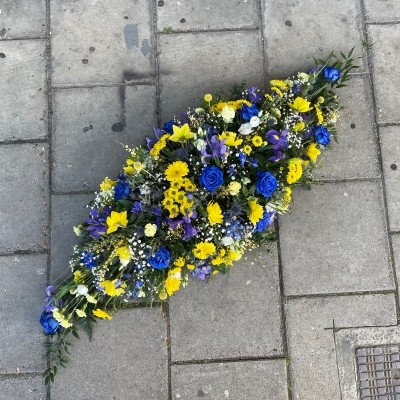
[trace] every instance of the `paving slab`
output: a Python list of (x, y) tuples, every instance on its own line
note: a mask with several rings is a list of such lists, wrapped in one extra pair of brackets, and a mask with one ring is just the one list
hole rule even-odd
[(343, 108), (340, 112), (337, 125), (338, 143), (333, 140), (330, 146), (330, 150), (324, 153), (323, 158), (320, 162), (320, 168), (316, 170), (315, 176), (322, 179), (365, 178), (374, 178), (380, 176), (378, 155), (377, 150), (377, 138), (376, 131), (374, 127), (374, 118), (373, 107), (371, 101), (371, 95), (370, 86), (366, 76), (353, 76), (348, 83), (348, 87), (340, 89), (339, 94), (339, 101)]
[[(400, 234), (395, 234), (397, 235), (392, 235), (391, 239), (392, 241), (393, 254), (394, 256), (395, 269), (398, 283), (400, 282)], [(400, 302), (400, 297), (399, 300)]]
[[(279, 308), (279, 282), (276, 250), (274, 246), (269, 247), (265, 246), (247, 253), (237, 262), (225, 276), (213, 276), (211, 284), (192, 279), (187, 287), (171, 298), (170, 303), (171, 357), (175, 361), (214, 359), (244, 357), (252, 357), (275, 356), (282, 354), (280, 306)], [(271, 249), (271, 256), (266, 250)]]
[(212, 400), (219, 400), (223, 399), (238, 400), (248, 399), (255, 400), (269, 399), (278, 400), (288, 400), (287, 387), (286, 368), (284, 360), (269, 360), (267, 361), (255, 361), (220, 363), (185, 365), (174, 365), (171, 370), (172, 380), (172, 395), (173, 399), (190, 400), (203, 397)]
[[(365, 355), (366, 349), (377, 346), (382, 350), (385, 350), (389, 354), (392, 352), (388, 349), (398, 352), (398, 346), (400, 334), (400, 326), (391, 326), (389, 327), (374, 327), (343, 329), (336, 332), (335, 338), (339, 377), (341, 388), (341, 400), (352, 400), (358, 398), (358, 390), (357, 369), (361, 367), (356, 368), (356, 352), (358, 353), (358, 361), (362, 363), (364, 361), (369, 364), (367, 371), (364, 364), (364, 380), (368, 375), (370, 390), (363, 385), (363, 399), (368, 394), (372, 395), (376, 393), (374, 389), (378, 382), (382, 390), (386, 386), (390, 387), (392, 383), (396, 384), (397, 381), (389, 379), (381, 380), (383, 376), (389, 377), (395, 375), (397, 371), (398, 361), (394, 362), (395, 356), (387, 356), (388, 360), (394, 360), (381, 365), (377, 364), (373, 365), (371, 361), (377, 362), (382, 356), (376, 356), (365, 358), (359, 356), (362, 347)], [(372, 354), (372, 349), (368, 349), (368, 353)], [(379, 354), (375, 347), (374, 354)]]
[(42, 249), (47, 247), (47, 222), (48, 188), (47, 144), (34, 144), (4, 145), (0, 147), (0, 185), (1, 189), (0, 204), (0, 251), (25, 250)]
[(145, 135), (153, 135), (153, 128), (156, 124), (156, 99), (154, 86), (143, 85), (131, 87), (108, 87), (86, 88), (60, 89), (55, 91), (53, 97), (54, 104), (53, 127), (53, 155), (54, 159), (53, 188), (56, 192), (91, 190), (97, 190), (100, 184), (105, 177), (115, 178), (122, 169), (128, 154), (121, 144), (136, 145), (145, 143)]
[(50, 392), (52, 400), (89, 400), (93, 399), (104, 400), (115, 399), (146, 400), (150, 399), (161, 400), (168, 400), (167, 379), (167, 354), (164, 322), (160, 307), (155, 308), (142, 308), (120, 311), (115, 315), (112, 321), (102, 321), (97, 324), (94, 331), (92, 343), (88, 341), (83, 332), (79, 341), (74, 341), (75, 345), (71, 349), (71, 356), (68, 368), (60, 370)]
[(0, 330), (1, 334), (0, 349), (0, 373), (8, 373), (42, 371), (45, 365), (44, 352), (44, 339), (40, 329), (39, 320), (44, 297), (44, 292), (46, 285), (47, 255), (17, 255), (0, 257), (1, 288), (0, 295)]
[(28, 40), (22, 41), (0, 41), (0, 74), (2, 78), (0, 82), (1, 99), (0, 104), (0, 141), (23, 139), (41, 139), (47, 137), (47, 103), (46, 92), (45, 51), (45, 42), (37, 40), (33, 41)]
[(340, 50), (346, 53), (354, 46), (360, 46), (363, 37), (362, 30), (362, 17), (360, 1), (348, 0), (338, 2), (337, 0), (262, 0), (265, 47), (267, 59), (267, 74), (270, 78), (277, 77), (285, 77), (301, 70), (307, 71), (313, 64), (313, 57), (324, 58), (333, 50)]
[(235, 29), (248, 28), (254, 28), (259, 26), (258, 6), (256, 0), (221, 0), (217, 2), (213, 0), (204, 0), (200, 2), (193, 0), (184, 0), (179, 2), (173, 1), (158, 1), (157, 12), (159, 31), (167, 31), (171, 29), (175, 31), (216, 29), (231, 28)]
[(367, 21), (391, 21), (400, 19), (400, 3), (396, 0), (364, 0), (365, 7), (366, 11), (366, 17)]
[(374, 44), (371, 49), (373, 68), (372, 68), (376, 101), (378, 122), (383, 123), (387, 123), (392, 122), (396, 123), (400, 122), (400, 116), (398, 110), (398, 105), (400, 101), (400, 83), (398, 79), (400, 72), (400, 66), (398, 62), (400, 55), (400, 31), (397, 25), (368, 25), (369, 42)]
[(43, 380), (41, 376), (34, 376), (36, 377), (19, 378), (21, 377), (4, 379), (0, 380), (0, 400), (46, 400), (46, 390), (43, 384)]
[(280, 222), (280, 237), (284, 282), (285, 295), (297, 295), (395, 289), (389, 261), (388, 243), (383, 206), (382, 188), (379, 183), (365, 181), (361, 182), (350, 182), (326, 183), (320, 186), (315, 186), (310, 190), (300, 188), (295, 190), (292, 213), (281, 217)]
[(381, 136), (380, 134), (381, 143), (382, 159), (388, 207), (390, 230), (400, 231), (400, 140), (399, 142), (400, 134), (400, 127), (396, 126), (380, 128)]
[(153, 47), (151, 2), (144, 0), (114, 0), (111, 7), (109, 1), (104, 0), (80, 2), (67, 0), (51, 1), (51, 30), (53, 85), (68, 84), (97, 84), (147, 80), (155, 77)]
[(46, 32), (46, 0), (20, 0), (16, 1), (12, 0), (3, 0), (1, 4), (0, 33), (0, 39), (36, 37), (43, 36)]
[(75, 195), (56, 195), (52, 196), (52, 215), (51, 238), (51, 281), (61, 279), (70, 273), (69, 264), (69, 259), (73, 252), (73, 246), (79, 243), (79, 239), (73, 231), (73, 226), (78, 225), (84, 222), (88, 216), (90, 209), (84, 207), (93, 199), (94, 195), (88, 194), (79, 194)]
[[(158, 43), (159, 47), (161, 106), (161, 115), (164, 122), (170, 119), (175, 115), (179, 116), (190, 107), (197, 106), (199, 102), (207, 92), (213, 93), (220, 88), (231, 89), (235, 83), (239, 84), (245, 80), (248, 86), (260, 86), (263, 81), (263, 66), (259, 31), (238, 31), (236, 32), (208, 32), (181, 34), (168, 34), (160, 35)], [(233, 44), (235, 51), (231, 51)], [(198, 51), (200, 45), (202, 52)]]
[(332, 327), (334, 323), (336, 328), (344, 327), (383, 326), (393, 325), (397, 323), (394, 293), (384, 295), (344, 296), (307, 299), (306, 298), (289, 300), (286, 306), (286, 313), (287, 329), (293, 399), (319, 400), (323, 399), (340, 400), (340, 395), (334, 336)]

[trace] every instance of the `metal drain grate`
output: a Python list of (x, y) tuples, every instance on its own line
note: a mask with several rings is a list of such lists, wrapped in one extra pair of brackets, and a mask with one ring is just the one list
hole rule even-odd
[(383, 345), (381, 346), (357, 348), (356, 351), (357, 371), (358, 379), (358, 384), (360, 400), (400, 400), (400, 345)]

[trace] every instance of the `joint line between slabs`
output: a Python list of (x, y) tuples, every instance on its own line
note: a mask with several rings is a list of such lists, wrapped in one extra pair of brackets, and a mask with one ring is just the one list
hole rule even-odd
[(392, 20), (382, 21), (376, 20), (373, 20), (369, 21), (365, 21), (365, 24), (368, 25), (396, 25), (400, 24), (400, 20)]
[(279, 220), (276, 220), (275, 226), (276, 236), (278, 264), (279, 284), (279, 301), (281, 321), (281, 337), (285, 361), (287, 382), (287, 386), (288, 400), (293, 400), (292, 385), (292, 381), (290, 365), (290, 359), (288, 343), (287, 330), (287, 324), (285, 308), (284, 283), (283, 273), (282, 256), (281, 248), (280, 243), (280, 231)]
[[(369, 72), (369, 81), (372, 98), (373, 115), (376, 132), (376, 141), (378, 161), (381, 175), (382, 190), (385, 221), (389, 250), (389, 258), (391, 274), (392, 274), (396, 292), (395, 301), (396, 306), (397, 322), (400, 323), (400, 316), (399, 293), (398, 281), (396, 273), (394, 252), (393, 249), (392, 238), (390, 234), (390, 226), (385, 178), (384, 174), (383, 165), (380, 130), (377, 114), (377, 105), (375, 97), (375, 83), (373, 73), (373, 62), (372, 49), (367, 49), (366, 52), (367, 68)], [(369, 42), (369, 38), (366, 21), (366, 12), (365, 1), (361, 0), (362, 22), (363, 33), (366, 41)]]
[(66, 84), (56, 84), (51, 87), (54, 90), (60, 90), (80, 88), (86, 88), (88, 89), (100, 87), (124, 87), (147, 86), (152, 86), (157, 85), (157, 81), (154, 79), (147, 80), (139, 81), (135, 81), (108, 83), (84, 83), (80, 84), (76, 83)]
[(386, 289), (382, 290), (359, 291), (347, 292), (330, 293), (300, 294), (292, 294), (284, 295), (285, 300), (308, 299), (312, 299), (330, 297), (334, 297), (357, 296), (376, 295), (397, 294), (396, 289)]
[(4, 372), (6, 373), (0, 373), (0, 382), (9, 379), (21, 379), (38, 377), (42, 375), (42, 372), (26, 372), (14, 373), (10, 373)]
[(260, 27), (244, 27), (240, 28), (220, 28), (198, 29), (176, 30), (167, 30), (167, 32), (165, 27), (162, 31), (157, 30), (156, 33), (158, 35), (179, 35), (205, 33), (210, 33), (233, 32), (255, 32), (260, 30)]
[(16, 41), (21, 41), (38, 40), (42, 40), (44, 41), (48, 39), (48, 38), (47, 34), (46, 36), (42, 36), (26, 37), (7, 38), (4, 38), (0, 39), (0, 44), (1, 42)]
[(166, 324), (166, 334), (167, 356), (167, 380), (168, 400), (172, 400), (173, 399), (172, 392), (172, 377), (171, 368), (172, 364), (171, 359), (171, 344), (170, 323), (169, 303), (165, 302), (163, 303), (162, 304), (162, 309), (164, 316)]
[(332, 329), (333, 338), (334, 342), (335, 356), (335, 360), (337, 373), (338, 381), (339, 388), (340, 398), (342, 400), (343, 398), (341, 387), (340, 378), (340, 373), (338, 361), (337, 347), (336, 338), (336, 332), (335, 321), (333, 318), (332, 323), (333, 325), (331, 329)]
[(27, 144), (45, 144), (48, 142), (47, 138), (40, 138), (36, 139), (22, 139), (8, 140), (0, 141), (0, 146), (12, 145)]
[(181, 365), (185, 366), (189, 365), (208, 364), (232, 363), (249, 362), (271, 361), (276, 360), (284, 360), (286, 356), (282, 355), (278, 355), (274, 356), (266, 356), (254, 357), (220, 358), (211, 359), (193, 360), (175, 361), (171, 361), (171, 365), (175, 366), (179, 366)]
[(260, 34), (260, 43), (262, 56), (263, 78), (263, 87), (266, 88), (267, 80), (267, 66), (265, 46), (264, 35), (263, 15), (262, 8), (261, 0), (257, 0), (257, 13), (259, 21), (260, 26), (259, 30)]
[(157, 7), (157, 0), (153, 0), (151, 3), (153, 8), (153, 22), (152, 26), (153, 40), (153, 51), (154, 57), (155, 75), (156, 97), (156, 111), (157, 123), (160, 128), (161, 124), (161, 98), (160, 79), (160, 75), (159, 42), (158, 31), (157, 26), (158, 28)]

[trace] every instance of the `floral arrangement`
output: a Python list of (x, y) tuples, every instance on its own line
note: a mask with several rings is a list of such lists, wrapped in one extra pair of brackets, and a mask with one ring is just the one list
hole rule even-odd
[(46, 290), (46, 300), (40, 320), (44, 333), (53, 336), (48, 342), (49, 367), (45, 372), (46, 383), (53, 382), (58, 366), (66, 366), (69, 343), (65, 339), (69, 333), (79, 338), (78, 329), (83, 328), (90, 336), (96, 319), (112, 319), (112, 313), (122, 307), (129, 299), (165, 300), (187, 284), (189, 274), (203, 281), (220, 272), (226, 273), (237, 259), (241, 258), (245, 250), (273, 237), (271, 227), (278, 215), (289, 211), (294, 186), (312, 183), (312, 172), (321, 153), (335, 136), (335, 126), (339, 105), (333, 89), (343, 87), (353, 66), (352, 51), (346, 56), (342, 52), (340, 58), (331, 53), (327, 60), (315, 60), (315, 68), (284, 80), (272, 80), (270, 90), (265, 93), (255, 88), (234, 87), (233, 93), (216, 95), (206, 94), (199, 108), (189, 110), (179, 119), (175, 118), (154, 131), (154, 138), (147, 138), (147, 147), (126, 148), (129, 154), (126, 164), (116, 180), (105, 178), (91, 203), (89, 216), (84, 223), (74, 228), (82, 243), (75, 247), (70, 263), (71, 275), (56, 287), (50, 285)]

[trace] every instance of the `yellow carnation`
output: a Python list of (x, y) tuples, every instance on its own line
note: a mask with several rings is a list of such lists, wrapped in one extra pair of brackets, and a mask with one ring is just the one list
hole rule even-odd
[(288, 167), (289, 171), (287, 177), (287, 182), (290, 184), (294, 183), (300, 179), (302, 175), (303, 170), (302, 169), (302, 165), (303, 161), (299, 158), (293, 158), (288, 161)]
[(112, 316), (105, 311), (104, 311), (100, 309), (96, 309), (93, 311), (93, 315), (97, 317), (102, 319), (106, 319), (111, 320), (112, 318)]
[(193, 253), (196, 258), (201, 259), (205, 259), (207, 258), (216, 252), (216, 248), (214, 244), (209, 242), (199, 242), (193, 250)]
[(178, 267), (172, 269), (168, 271), (168, 275), (165, 281), (165, 289), (169, 296), (173, 295), (174, 292), (179, 290), (181, 282), (181, 269), (182, 268)]
[(306, 154), (310, 159), (313, 163), (316, 163), (318, 157), (321, 153), (321, 151), (317, 148), (317, 144), (316, 143), (312, 143), (308, 146)]
[(215, 203), (209, 202), (207, 206), (207, 210), (208, 218), (210, 225), (220, 224), (223, 222), (223, 218), (222, 211), (218, 203)]
[(110, 296), (111, 297), (119, 296), (123, 294), (125, 292), (123, 287), (118, 288), (117, 289), (115, 285), (117, 281), (117, 279), (116, 279), (112, 281), (108, 280), (105, 280), (99, 283), (99, 286), (104, 289), (104, 293)]

